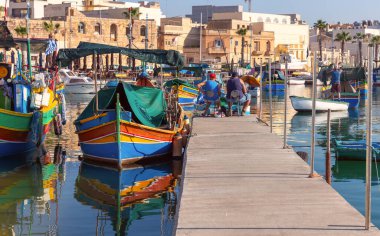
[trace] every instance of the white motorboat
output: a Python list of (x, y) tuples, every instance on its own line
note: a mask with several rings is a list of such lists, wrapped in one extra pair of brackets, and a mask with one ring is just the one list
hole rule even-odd
[(260, 95), (260, 89), (257, 87), (253, 88), (249, 88), (249, 89), (248, 91), (252, 98), (253, 97), (259, 97)]
[(305, 85), (305, 80), (301, 77), (290, 77), (287, 82), (289, 86), (290, 85)]
[[(68, 69), (63, 69), (59, 70), (59, 75), (62, 81), (64, 82), (65, 86), (65, 93), (84, 94), (95, 93), (95, 81), (89, 77), (85, 76), (79, 76), (75, 74), (75, 73)], [(100, 86), (99, 80), (97, 84), (99, 84)]]
[[(329, 100), (317, 99), (316, 102), (316, 112), (327, 112), (328, 110), (335, 111), (343, 111), (348, 110), (349, 106), (349, 103), (336, 101)], [(294, 96), (290, 96), (291, 102), (294, 109), (299, 112), (312, 112), (312, 99), (310, 98)]]

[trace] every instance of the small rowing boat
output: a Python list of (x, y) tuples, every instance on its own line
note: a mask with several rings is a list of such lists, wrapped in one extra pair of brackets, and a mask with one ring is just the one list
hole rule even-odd
[[(336, 140), (334, 141), (335, 145), (336, 159), (353, 160), (362, 160), (362, 161), (366, 160), (366, 142), (365, 140), (353, 141), (345, 141)], [(372, 158), (373, 160), (377, 160), (380, 156), (379, 157), (380, 151), (380, 142), (372, 142), (372, 151), (373, 149)]]
[[(328, 110), (335, 111), (341, 111), (348, 110), (349, 106), (349, 103), (337, 101), (326, 100), (320, 99), (316, 99), (316, 112), (327, 112)], [(291, 102), (294, 109), (299, 112), (311, 112), (312, 110), (312, 99), (310, 98), (294, 96), (290, 96)]]

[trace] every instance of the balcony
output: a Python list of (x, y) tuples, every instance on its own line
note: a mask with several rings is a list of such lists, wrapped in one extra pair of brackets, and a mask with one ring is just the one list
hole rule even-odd
[(265, 56), (270, 56), (274, 55), (274, 52), (270, 51), (266, 51), (265, 54)]
[(258, 51), (254, 50), (253, 52), (252, 50), (252, 56), (260, 56), (265, 52), (261, 51)]
[(225, 54), (225, 52), (223, 48), (221, 47), (209, 47), (208, 50), (208, 54)]

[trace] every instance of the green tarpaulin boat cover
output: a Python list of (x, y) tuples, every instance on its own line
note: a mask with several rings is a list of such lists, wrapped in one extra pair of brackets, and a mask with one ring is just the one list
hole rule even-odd
[(169, 88), (173, 86), (173, 85), (177, 85), (178, 86), (183, 85), (188, 87), (195, 88), (194, 86), (190, 84), (185, 81), (178, 79), (175, 79), (167, 81), (164, 85), (164, 87)]
[[(100, 90), (98, 93), (99, 109), (114, 109), (116, 106), (116, 91), (120, 92), (120, 100), (123, 110), (131, 111), (133, 120), (149, 127), (157, 127), (161, 126), (165, 118), (166, 112), (166, 102), (164, 98), (163, 93), (159, 88), (135, 86), (127, 83), (120, 82), (117, 87)], [(77, 121), (92, 117), (95, 113), (95, 96), (78, 118)], [(127, 103), (123, 102), (127, 100)]]
[(84, 42), (80, 42), (79, 46), (77, 48), (67, 49), (60, 49), (58, 53), (57, 60), (59, 62), (61, 62), (61, 66), (68, 66), (71, 61), (87, 56), (94, 54), (102, 54), (119, 53), (137, 59), (141, 61), (167, 65), (176, 66), (182, 68), (184, 64), (183, 58), (178, 51), (172, 50), (161, 50), (157, 49), (153, 50), (143, 49), (131, 49), (124, 47), (120, 47), (101, 44)]

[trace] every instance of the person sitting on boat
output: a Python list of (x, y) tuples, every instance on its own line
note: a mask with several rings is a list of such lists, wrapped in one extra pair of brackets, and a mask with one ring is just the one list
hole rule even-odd
[(236, 98), (232, 98), (231, 93), (236, 90), (239, 94), (239, 100), (242, 105), (243, 103), (243, 106), (242, 115), (246, 114), (246, 110), (249, 106), (251, 97), (247, 89), (243, 80), (239, 78), (237, 72), (233, 72), (231, 78), (228, 80), (227, 85), (227, 93), (228, 109), (229, 107), (228, 114), (230, 116), (232, 116), (232, 105)]
[(334, 65), (333, 70), (331, 73), (332, 77), (331, 82), (331, 91), (333, 99), (335, 95), (335, 93), (338, 93), (338, 97), (340, 100), (341, 86), (341, 70), (338, 70), (336, 65)]
[(205, 81), (202, 82), (197, 85), (198, 89), (201, 91), (204, 97), (204, 101), (206, 102), (206, 107), (204, 112), (201, 116), (206, 116), (210, 107), (211, 103), (214, 103), (219, 114), (220, 108), (221, 84), (220, 86), (220, 84), (216, 82), (216, 76), (214, 73), (210, 73), (212, 74), (209, 74), (209, 80)]

